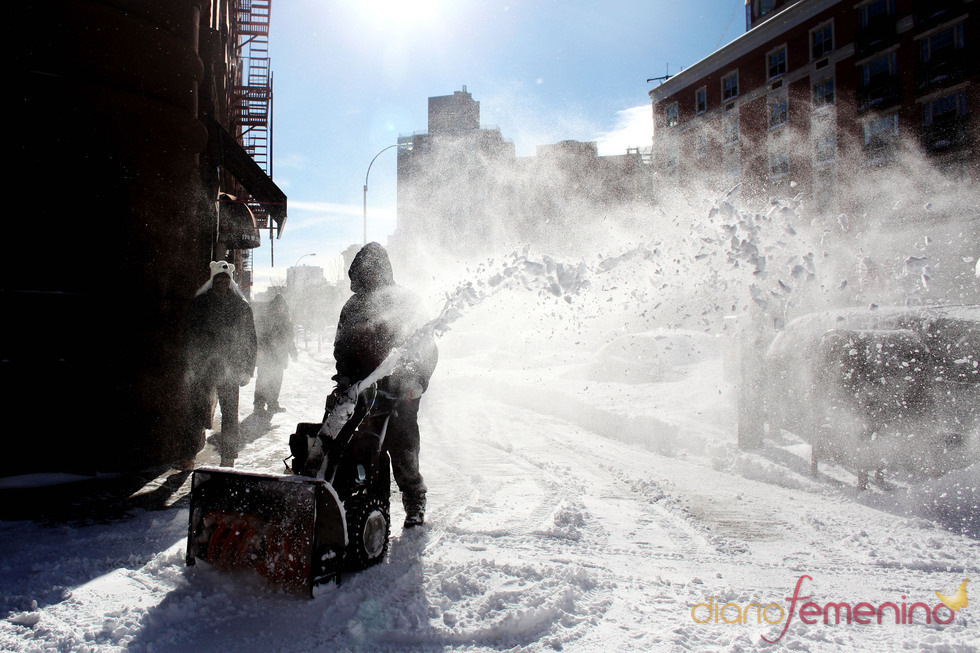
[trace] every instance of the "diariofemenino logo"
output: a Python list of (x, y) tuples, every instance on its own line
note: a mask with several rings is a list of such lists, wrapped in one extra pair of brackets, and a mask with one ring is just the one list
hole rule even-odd
[(948, 625), (955, 619), (956, 612), (968, 605), (966, 586), (969, 579), (963, 580), (956, 592), (950, 596), (935, 592), (940, 601), (931, 607), (925, 602), (906, 602), (907, 597), (902, 594), (900, 602), (885, 601), (876, 605), (869, 602), (852, 603), (844, 601), (830, 601), (822, 603), (813, 600), (811, 595), (800, 595), (805, 580), (814, 581), (810, 575), (801, 575), (797, 581), (793, 595), (785, 599), (789, 605), (785, 608), (779, 603), (764, 604), (760, 601), (743, 604), (732, 602), (721, 604), (711, 595), (706, 602), (696, 604), (691, 610), (691, 617), (696, 623), (783, 625), (776, 639), (762, 638), (766, 643), (776, 643), (782, 639), (795, 617), (806, 625), (830, 625), (851, 624), (864, 625), (890, 623), (893, 618), (896, 625), (924, 624)]

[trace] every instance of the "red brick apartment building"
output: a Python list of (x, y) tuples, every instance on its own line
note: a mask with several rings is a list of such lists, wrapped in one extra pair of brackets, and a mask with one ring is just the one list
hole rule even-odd
[(952, 177), (978, 179), (978, 86), (976, 1), (962, 0), (746, 0), (746, 33), (650, 91), (654, 123), (653, 156), (659, 187), (681, 186), (697, 178), (715, 192), (740, 185), (741, 199), (804, 195), (819, 212), (830, 213), (844, 209), (841, 190), (851, 179), (867, 177), (866, 173), (889, 165), (903, 150), (921, 153)]

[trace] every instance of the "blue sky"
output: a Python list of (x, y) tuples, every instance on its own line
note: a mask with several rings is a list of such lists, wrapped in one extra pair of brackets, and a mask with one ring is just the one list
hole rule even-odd
[[(622, 154), (628, 146), (648, 146), (653, 133), (647, 79), (680, 71), (745, 32), (744, 0), (606, 0), (602, 2), (533, 0), (279, 0), (272, 3), (269, 47), (274, 79), (273, 140), (273, 178), (289, 197), (288, 221), (282, 238), (274, 243), (274, 269), (268, 237), (253, 256), (257, 290), (278, 279), (304, 255), (303, 264), (324, 266), (328, 276), (339, 273), (339, 252), (363, 241), (363, 183), (371, 159), (400, 136), (427, 130), (427, 97), (453, 94), (464, 87), (480, 102), (482, 125), (500, 127), (504, 137), (514, 141), (518, 156), (534, 155), (535, 146), (565, 140), (598, 141), (600, 154)], [(385, 243), (395, 226), (395, 149), (382, 153), (370, 170), (368, 198), (368, 239)]]

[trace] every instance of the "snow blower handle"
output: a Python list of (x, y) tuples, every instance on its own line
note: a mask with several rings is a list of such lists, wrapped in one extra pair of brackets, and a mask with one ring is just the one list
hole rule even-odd
[(349, 387), (346, 391), (342, 391), (338, 388), (333, 391), (328, 399), (327, 411), (320, 429), (316, 438), (323, 441), (333, 441), (353, 416), (357, 403), (358, 395), (357, 384)]

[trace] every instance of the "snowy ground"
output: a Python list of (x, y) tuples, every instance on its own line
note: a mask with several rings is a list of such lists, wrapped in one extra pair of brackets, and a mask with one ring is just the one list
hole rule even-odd
[[(521, 651), (734, 651), (763, 650), (980, 651), (978, 600), (957, 612), (949, 625), (925, 624), (921, 607), (913, 624), (895, 624), (889, 607), (883, 623), (802, 623), (798, 606), (784, 635), (780, 636), (795, 587), (818, 603), (938, 605), (937, 591), (951, 596), (966, 577), (971, 595), (980, 581), (980, 533), (976, 532), (980, 463), (929, 482), (858, 491), (849, 471), (827, 464), (816, 479), (808, 474), (808, 446), (789, 433), (771, 434), (763, 448), (745, 452), (736, 446), (737, 392), (722, 335), (691, 348), (690, 338), (665, 339), (665, 354), (653, 368), (616, 380), (593, 356), (625, 323), (635, 289), (589, 315), (559, 299), (528, 304), (502, 293), (463, 315), (440, 341), (442, 360), (422, 405), (422, 470), (430, 490), (427, 526), (402, 532), (399, 496), (393, 495), (391, 547), (385, 563), (316, 590), (313, 600), (287, 595), (249, 576), (228, 576), (203, 564), (185, 568), (186, 496), (179, 490), (162, 510), (131, 509), (125, 518), (0, 522), (0, 649), (7, 651)], [(294, 424), (320, 418), (332, 368), (329, 347), (310, 343), (286, 373), (282, 400), (288, 410), (243, 450), (238, 466), (244, 469), (279, 473)], [(143, 490), (166, 495), (188, 477), (171, 471)], [(252, 386), (243, 389), (242, 418), (247, 419)], [(198, 462), (216, 463), (210, 444)], [(717, 621), (703, 604), (726, 608)]]

